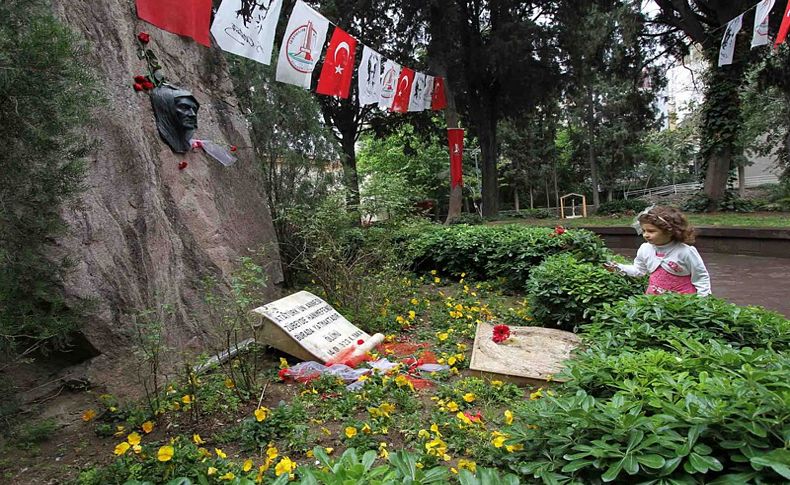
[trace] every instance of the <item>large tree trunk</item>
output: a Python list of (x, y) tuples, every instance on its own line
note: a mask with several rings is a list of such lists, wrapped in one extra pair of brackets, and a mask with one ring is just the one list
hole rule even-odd
[(341, 140), (341, 144), (344, 155), (343, 172), (344, 184), (348, 192), (346, 200), (347, 207), (352, 210), (358, 210), (360, 203), (359, 183), (356, 162), (356, 153), (355, 149), (356, 137), (356, 129), (353, 134), (349, 133), (344, 133)]
[(498, 214), (499, 190), (498, 181), (496, 127), (497, 123), (495, 102), (493, 94), (488, 96), (477, 96), (474, 104), (477, 132), (481, 150), (482, 162), (482, 217), (493, 217)]
[(588, 133), (588, 160), (590, 168), (593, 199), (593, 203), (597, 208), (600, 203), (600, 198), (598, 190), (598, 174), (596, 157), (594, 145), (595, 139), (594, 100), (592, 84), (588, 85), (588, 111), (587, 115)]
[[(456, 107), (453, 91), (449, 82), (445, 82), (445, 94), (447, 102), (447, 106), (445, 110), (445, 115), (447, 128), (459, 128), (459, 119)], [(460, 215), (462, 207), (463, 185), (459, 184), (451, 188), (449, 199), (448, 213), (445, 222), (446, 225), (453, 219)], [(439, 72), (444, 75), (443, 71)]]

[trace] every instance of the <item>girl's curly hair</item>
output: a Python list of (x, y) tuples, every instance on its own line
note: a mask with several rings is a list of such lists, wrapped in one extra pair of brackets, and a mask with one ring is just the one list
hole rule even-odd
[(665, 206), (655, 206), (647, 212), (639, 216), (638, 221), (641, 224), (651, 224), (671, 234), (672, 240), (689, 244), (693, 244), (695, 240), (695, 230), (689, 223), (685, 215), (677, 208)]

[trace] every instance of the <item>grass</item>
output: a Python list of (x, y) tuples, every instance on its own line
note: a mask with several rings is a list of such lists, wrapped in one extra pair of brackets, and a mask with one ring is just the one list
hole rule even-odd
[[(754, 213), (726, 213), (692, 214), (687, 214), (692, 225), (700, 227), (741, 227), (764, 228), (790, 228), (790, 213), (776, 213), (772, 212)], [(544, 226), (553, 227), (559, 225), (566, 227), (599, 227), (630, 226), (634, 221), (634, 216), (592, 216), (587, 218), (565, 219), (550, 219), (510, 218), (494, 222), (495, 224), (502, 223), (520, 223), (537, 226)]]

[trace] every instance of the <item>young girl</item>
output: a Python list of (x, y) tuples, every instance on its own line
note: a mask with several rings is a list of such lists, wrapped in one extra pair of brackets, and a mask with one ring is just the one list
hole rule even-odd
[(656, 206), (648, 209), (637, 216), (639, 227), (636, 231), (641, 233), (646, 242), (639, 247), (633, 266), (610, 262), (606, 264), (608, 270), (619, 270), (630, 276), (650, 275), (646, 294), (661, 294), (669, 291), (678, 293), (697, 294), (705, 297), (711, 293), (709, 274), (696, 248), (690, 245), (694, 240), (694, 231), (681, 211), (673, 207)]

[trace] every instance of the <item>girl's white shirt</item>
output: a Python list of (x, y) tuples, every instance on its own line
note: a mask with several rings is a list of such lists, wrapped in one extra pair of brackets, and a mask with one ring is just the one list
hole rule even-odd
[(678, 276), (691, 276), (691, 281), (700, 296), (706, 296), (711, 294), (710, 276), (705, 265), (696, 248), (687, 244), (673, 241), (665, 245), (657, 246), (646, 242), (641, 245), (638, 251), (633, 265), (627, 265), (616, 263), (618, 268), (630, 276), (640, 276), (653, 273), (660, 266), (669, 273)]

